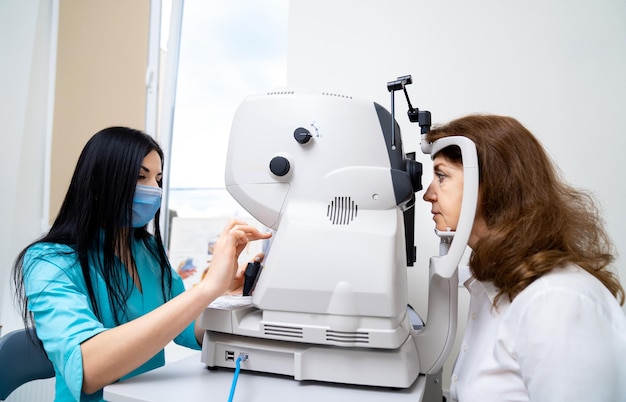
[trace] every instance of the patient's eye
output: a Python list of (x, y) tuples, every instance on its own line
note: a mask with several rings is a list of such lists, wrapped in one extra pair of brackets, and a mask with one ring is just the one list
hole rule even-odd
[(435, 172), (435, 176), (437, 177), (439, 183), (441, 183), (447, 176), (447, 175), (441, 172)]

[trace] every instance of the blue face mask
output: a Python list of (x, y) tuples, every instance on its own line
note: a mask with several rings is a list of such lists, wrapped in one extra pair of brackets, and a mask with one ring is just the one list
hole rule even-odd
[(132, 220), (132, 227), (135, 228), (142, 227), (152, 220), (161, 204), (162, 190), (160, 187), (147, 186), (138, 184), (135, 191), (132, 209), (133, 213)]

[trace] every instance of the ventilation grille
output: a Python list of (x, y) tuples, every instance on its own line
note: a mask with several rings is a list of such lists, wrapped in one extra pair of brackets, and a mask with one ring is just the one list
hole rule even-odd
[(273, 91), (267, 92), (267, 95), (290, 95), (294, 94), (294, 91), (292, 90), (285, 90), (281, 91)]
[(292, 327), (273, 325), (267, 325), (267, 323), (264, 327), (264, 331), (265, 335), (301, 339), (303, 338), (303, 329), (299, 327)]
[(341, 343), (362, 343), (366, 344), (369, 343), (369, 334), (365, 332), (348, 332), (332, 331), (330, 330), (326, 332), (326, 340)]
[(354, 201), (349, 197), (335, 197), (329, 204), (327, 210), (327, 215), (331, 222), (336, 225), (346, 225), (348, 224), (357, 217), (358, 207)]
[(323, 92), (320, 94), (323, 96), (339, 97), (338, 98), (352, 99), (352, 96), (340, 94), (335, 93)]
[[(326, 330), (326, 341), (330, 342), (348, 344), (369, 344), (369, 332), (344, 332), (342, 331)], [(279, 337), (285, 339), (303, 339), (303, 327), (294, 327), (275, 325), (270, 325), (266, 324), (264, 327), (264, 334), (268, 336)]]

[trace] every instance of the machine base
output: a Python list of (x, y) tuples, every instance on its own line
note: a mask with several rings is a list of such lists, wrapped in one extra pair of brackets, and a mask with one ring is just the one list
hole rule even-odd
[(409, 388), (419, 375), (419, 360), (414, 340), (411, 336), (397, 349), (349, 348), (262, 339), (210, 331), (206, 331), (204, 336), (201, 361), (209, 367), (235, 367), (237, 357), (241, 354), (246, 354), (248, 358), (239, 365), (242, 370), (247, 370), (293, 376), (295, 380), (312, 380), (337, 383), (398, 388)]

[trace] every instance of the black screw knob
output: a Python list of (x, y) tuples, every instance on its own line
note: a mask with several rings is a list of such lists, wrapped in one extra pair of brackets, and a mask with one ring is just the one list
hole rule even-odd
[(300, 127), (294, 131), (294, 137), (298, 143), (303, 144), (305, 144), (309, 142), (309, 141), (312, 137), (311, 133), (306, 128)]
[(284, 176), (289, 172), (290, 168), (290, 164), (287, 158), (280, 156), (275, 156), (270, 162), (269, 168), (271, 172), (277, 176)]

